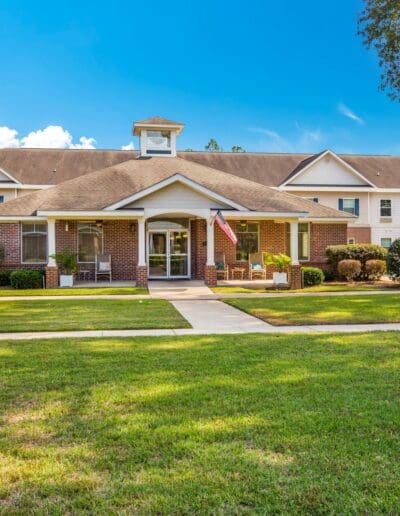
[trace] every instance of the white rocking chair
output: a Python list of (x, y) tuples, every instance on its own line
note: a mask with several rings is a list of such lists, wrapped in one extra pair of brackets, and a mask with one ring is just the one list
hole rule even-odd
[(96, 256), (96, 262), (95, 279), (96, 283), (99, 276), (107, 276), (111, 284), (112, 278), (111, 255), (106, 255), (102, 254)]

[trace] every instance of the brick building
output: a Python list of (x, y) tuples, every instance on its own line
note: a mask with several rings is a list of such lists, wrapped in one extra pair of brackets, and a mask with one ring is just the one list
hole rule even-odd
[[(233, 174), (195, 160), (196, 156), (176, 153), (176, 140), (184, 125), (157, 117), (135, 123), (134, 132), (140, 139), (140, 152), (121, 151), (14, 149), (8, 154), (5, 165), (0, 161), (0, 174), (23, 186), (20, 194), (0, 205), (0, 244), (6, 250), (2, 268), (46, 267), (47, 286), (57, 286), (58, 270), (53, 255), (68, 246), (76, 253), (80, 267), (91, 280), (94, 276), (96, 257), (102, 254), (111, 256), (113, 280), (130, 280), (144, 286), (150, 278), (169, 279), (185, 278), (202, 279), (209, 285), (216, 283), (216, 263), (221, 255), (230, 267), (246, 267), (249, 255), (261, 251), (289, 254), (292, 259), (291, 270), (292, 286), (298, 286), (300, 264), (326, 264), (325, 250), (328, 245), (347, 243), (347, 223), (354, 218), (351, 214), (261, 184), (256, 178), (240, 177), (236, 169)], [(235, 245), (214, 221), (222, 214), (238, 240)]]

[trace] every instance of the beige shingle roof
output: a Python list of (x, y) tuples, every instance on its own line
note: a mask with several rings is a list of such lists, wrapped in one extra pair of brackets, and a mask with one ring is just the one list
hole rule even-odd
[(0, 207), (0, 215), (26, 216), (35, 214), (37, 211), (100, 210), (173, 176), (179, 174), (252, 211), (273, 212), (308, 212), (310, 217), (334, 219), (347, 216), (346, 214), (313, 202), (256, 183), (182, 158), (166, 158), (158, 157), (133, 159), (107, 168), (86, 174), (54, 187), (36, 192), (8, 202)]

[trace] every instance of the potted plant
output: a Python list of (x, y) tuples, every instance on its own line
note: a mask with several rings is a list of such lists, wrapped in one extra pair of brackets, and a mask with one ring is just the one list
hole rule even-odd
[(62, 251), (52, 256), (55, 260), (61, 271), (60, 276), (60, 287), (73, 287), (73, 275), (78, 269), (77, 259), (75, 254), (69, 246), (66, 246)]
[(265, 265), (271, 265), (277, 268), (277, 272), (273, 272), (273, 284), (287, 284), (288, 280), (287, 269), (291, 262), (291, 258), (288, 256), (282, 253), (274, 255), (269, 253), (267, 253), (265, 257)]

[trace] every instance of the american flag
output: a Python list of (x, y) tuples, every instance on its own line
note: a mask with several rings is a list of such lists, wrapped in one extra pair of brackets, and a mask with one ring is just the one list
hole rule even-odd
[(220, 211), (219, 209), (215, 217), (215, 220), (221, 229), (227, 236), (231, 242), (235, 245), (237, 244), (237, 238), (235, 234), (228, 223), (226, 221)]

